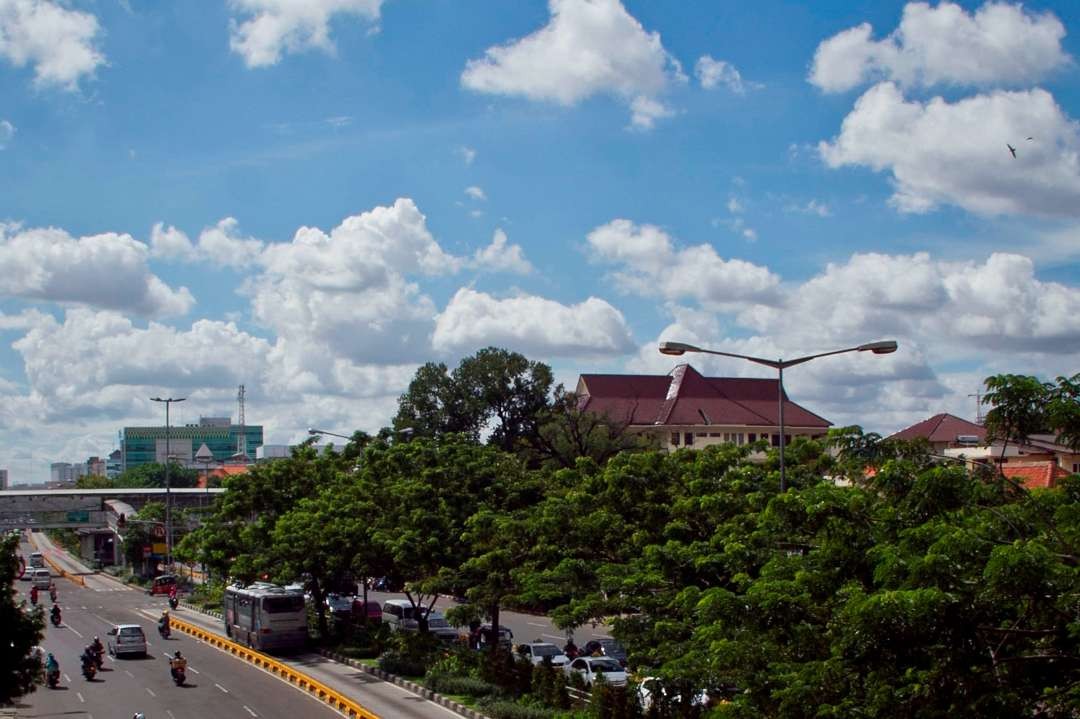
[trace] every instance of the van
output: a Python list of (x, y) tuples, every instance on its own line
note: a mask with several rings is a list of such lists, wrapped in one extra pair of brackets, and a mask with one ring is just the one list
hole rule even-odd
[(43, 568), (45, 565), (43, 554), (40, 552), (33, 552), (30, 556), (29, 566), (32, 568)]
[(40, 590), (46, 590), (50, 589), (52, 582), (50, 571), (44, 568), (38, 568), (33, 570), (31, 576), (32, 586)]
[(407, 599), (391, 599), (385, 601), (382, 608), (382, 622), (388, 625), (392, 631), (418, 631), (418, 626), (412, 605)]

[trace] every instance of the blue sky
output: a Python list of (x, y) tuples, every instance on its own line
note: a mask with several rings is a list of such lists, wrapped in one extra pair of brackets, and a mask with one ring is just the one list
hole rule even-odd
[[(1051, 377), (1080, 369), (1080, 83), (1077, 67), (1080, 6), (1070, 2), (992, 3), (813, 2), (700, 3), (600, 0), (489, 2), (458, 0), (194, 0), (182, 3), (105, 0), (0, 0), (0, 462), (16, 481), (44, 481), (50, 463), (109, 453), (123, 425), (162, 422), (151, 394), (187, 396), (177, 420), (236, 412), (236, 385), (247, 386), (247, 420), (265, 425), (270, 443), (297, 442), (311, 425), (346, 433), (385, 425), (418, 363), (457, 360), (493, 343), (550, 363), (568, 385), (582, 372), (667, 372), (673, 362), (655, 351), (667, 339), (775, 359), (894, 337), (902, 350), (892, 357), (841, 356), (799, 367), (785, 378), (792, 397), (835, 422), (889, 432), (943, 410), (974, 417), (974, 393), (989, 373), (1014, 372)], [(709, 374), (761, 376), (754, 364), (693, 358)]]

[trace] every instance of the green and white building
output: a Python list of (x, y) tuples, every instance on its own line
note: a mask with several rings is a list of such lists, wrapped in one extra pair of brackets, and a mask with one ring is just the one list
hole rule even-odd
[[(120, 438), (122, 468), (126, 470), (148, 463), (165, 463), (167, 455), (172, 455), (175, 462), (187, 467), (200, 468), (203, 464), (194, 457), (204, 443), (212, 453), (214, 463), (246, 463), (255, 461), (257, 449), (263, 445), (263, 427), (259, 425), (234, 425), (229, 417), (201, 417), (198, 423), (169, 427), (167, 444), (165, 426), (123, 427)], [(242, 435), (245, 442), (239, 441)]]

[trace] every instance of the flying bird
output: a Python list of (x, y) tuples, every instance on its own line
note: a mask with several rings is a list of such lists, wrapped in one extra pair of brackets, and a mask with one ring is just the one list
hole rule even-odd
[(1011, 154), (1014, 159), (1016, 158), (1016, 150), (1014, 147), (1007, 143), (1007, 147)]

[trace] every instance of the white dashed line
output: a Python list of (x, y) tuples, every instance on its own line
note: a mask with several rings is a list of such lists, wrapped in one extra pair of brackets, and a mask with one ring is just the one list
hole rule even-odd
[(74, 633), (81, 638), (84, 638), (84, 635), (68, 625), (64, 625), (65, 627)]
[(216, 683), (215, 682), (215, 686), (225, 693), (229, 693), (229, 691), (221, 685)]
[(87, 608), (88, 607), (84, 606), (79, 607), (83, 610), (87, 610)]
[(70, 676), (65, 673), (64, 676), (66, 682), (70, 684), (71, 680)]
[(561, 640), (565, 638), (566, 637), (556, 635), (548, 634), (545, 633), (540, 635), (543, 637), (552, 638), (552, 639)]
[(171, 719), (175, 719), (175, 715), (170, 711), (172, 710), (166, 710), (166, 712), (169, 716)]
[(194, 668), (189, 665), (188, 668), (188, 670), (196, 674), (199, 674), (200, 672)]
[(548, 625), (541, 623), (527, 622), (528, 625), (538, 627), (545, 627)]
[(156, 697), (156, 695), (153, 691), (153, 690), (148, 687), (147, 686), (146, 690), (151, 697)]
[(134, 676), (130, 671), (126, 670), (124, 670), (126, 675), (127, 674), (130, 677), (134, 678)]
[(81, 692), (77, 692), (77, 694), (76, 695), (81, 703), (85, 703), (85, 700)]
[(257, 717), (258, 715), (251, 709), (247, 706), (243, 704), (243, 708), (253, 717)]

